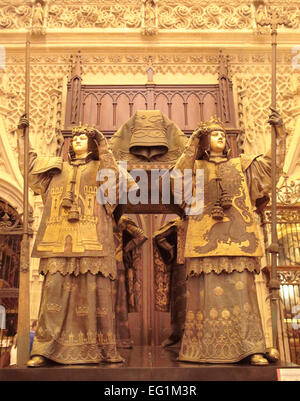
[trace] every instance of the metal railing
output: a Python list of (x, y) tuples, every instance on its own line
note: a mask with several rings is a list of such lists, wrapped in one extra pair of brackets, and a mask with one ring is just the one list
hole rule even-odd
[(10, 354), (11, 348), (16, 339), (18, 319), (19, 275), (20, 267), (20, 252), (22, 236), (22, 232), (21, 217), (14, 208), (13, 208), (5, 201), (0, 198), (0, 367), (4, 367), (10, 364)]
[[(291, 362), (295, 363), (300, 365), (300, 206), (296, 203), (293, 205), (279, 205), (277, 208), (277, 230), (279, 249), (277, 256), (277, 274), (280, 284), (280, 296), (282, 304), (283, 314), (281, 317), (279, 324), (281, 324), (281, 332), (287, 336)], [(264, 224), (266, 243), (270, 243), (271, 210), (267, 208), (264, 213)], [(269, 254), (267, 252), (267, 264), (269, 268), (271, 263)]]

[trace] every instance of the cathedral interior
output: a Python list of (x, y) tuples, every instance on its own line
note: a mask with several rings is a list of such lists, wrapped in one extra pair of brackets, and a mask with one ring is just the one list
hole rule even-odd
[[(29, 132), (30, 143), (39, 155), (47, 157), (60, 156), (66, 161), (74, 127), (84, 124), (97, 128), (106, 138), (116, 159), (126, 161), (128, 169), (170, 169), (183, 152), (186, 142), (198, 125), (216, 115), (223, 122), (232, 156), (265, 154), (271, 146), (271, 128), (268, 122), (275, 91), (276, 109), (280, 114), (287, 130), (285, 161), (275, 189), (276, 219), (275, 229), (278, 239), (275, 278), (279, 281), (276, 325), (272, 320), (272, 255), (269, 250), (275, 218), (272, 197), (257, 205), (255, 214), (259, 237), (264, 253), (260, 263), (260, 273), (255, 276), (255, 284), (266, 345), (271, 347), (275, 336), (281, 362), (252, 375), (248, 366), (245, 379), (237, 364), (233, 366), (235, 380), (277, 380), (279, 368), (294, 367), (299, 381), (300, 349), (300, 46), (300, 0), (178, 0), (101, 0), (0, 0), (0, 338), (0, 380), (13, 380), (11, 374), (30, 380), (46, 380), (38, 368), (18, 376), (15, 370), (23, 367), (29, 357), (28, 344), (22, 348), (22, 337), (28, 334), (33, 321), (38, 319), (43, 280), (39, 270), (39, 258), (29, 257), (28, 264), (21, 249), (23, 235), (28, 236), (31, 253), (44, 209), (43, 198), (29, 188), (26, 203), (24, 195), (26, 184), (18, 163), (18, 121), (27, 112), (30, 121)], [(132, 348), (122, 350), (128, 365), (122, 368), (101, 368), (102, 380), (180, 380), (214, 380), (215, 376), (227, 380), (228, 367), (215, 366), (215, 373), (205, 365), (189, 364), (189, 379), (179, 369), (185, 365), (176, 361), (176, 353), (160, 347), (171, 331), (170, 308), (161, 302), (161, 286), (171, 286), (170, 275), (161, 276), (155, 237), (161, 228), (181, 216), (176, 207), (138, 204), (116, 210), (116, 215), (123, 215), (125, 224), (133, 224), (137, 231), (129, 233), (142, 239), (134, 254), (132, 282), (135, 287), (126, 322), (119, 321), (130, 331)], [(167, 143), (158, 143), (157, 153), (144, 155), (128, 151), (128, 142), (136, 150), (133, 135), (137, 137), (144, 112), (161, 116)], [(82, 375), (88, 380), (98, 380), (96, 371), (80, 366), (75, 373), (77, 380)], [(20, 350), (14, 366), (9, 359), (11, 347), (18, 332)], [(152, 366), (167, 370), (153, 373)], [(124, 273), (120, 272), (121, 282), (126, 281)]]

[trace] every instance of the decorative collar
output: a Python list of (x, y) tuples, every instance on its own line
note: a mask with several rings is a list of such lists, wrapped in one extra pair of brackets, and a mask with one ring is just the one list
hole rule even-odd
[(82, 158), (77, 158), (71, 159), (69, 154), (68, 156), (69, 162), (72, 165), (77, 165), (75, 166), (82, 165), (89, 163), (92, 159), (92, 152), (89, 152), (86, 157)]

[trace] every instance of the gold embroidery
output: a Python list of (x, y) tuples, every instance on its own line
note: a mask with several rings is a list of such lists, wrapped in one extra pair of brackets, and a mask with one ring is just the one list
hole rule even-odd
[(241, 271), (247, 270), (251, 272), (260, 272), (260, 267), (258, 258), (254, 257), (238, 256), (233, 257), (223, 256), (210, 256), (212, 257), (186, 258), (186, 267), (187, 275), (193, 276), (194, 275), (198, 275), (202, 273), (207, 273), (215, 272), (218, 274), (224, 271), (231, 273), (234, 271), (243, 272)]
[(242, 171), (240, 158), (233, 158), (221, 165), (220, 174), (226, 189), (233, 196), (232, 205), (229, 209), (226, 209), (225, 217), (222, 222), (214, 220), (211, 213), (215, 200), (215, 180), (218, 175), (217, 173), (218, 165), (202, 160), (195, 161), (195, 169), (200, 168), (204, 170), (205, 179), (204, 202), (204, 209), (202, 214), (189, 218), (188, 223), (184, 255), (189, 258), (220, 255), (239, 256), (263, 256), (255, 221), (244, 173)]
[[(101, 332), (93, 332), (89, 330), (86, 335), (81, 331), (79, 331), (78, 335), (73, 333), (73, 331), (67, 334), (64, 330), (61, 335), (57, 332), (51, 336), (57, 343), (63, 346), (69, 346), (76, 345), (78, 346), (86, 344), (96, 344), (98, 339), (98, 344), (115, 344), (115, 337), (110, 330), (106, 335)], [(39, 329), (39, 337), (37, 341), (41, 341), (41, 335), (42, 331)], [(43, 330), (44, 338), (47, 331)]]
[(216, 309), (212, 308), (210, 311), (210, 316), (212, 319), (216, 319), (218, 315), (218, 311)]
[(74, 336), (72, 332), (69, 334), (69, 344), (71, 344), (71, 346), (74, 342)]
[(66, 291), (76, 291), (77, 289), (77, 284), (69, 282), (64, 282), (63, 285), (63, 289)]
[(188, 311), (187, 313), (186, 320), (187, 322), (191, 322), (194, 320), (194, 316), (195, 317), (193, 312), (192, 311)]
[[(197, 319), (194, 319), (194, 313), (189, 311), (180, 352), (178, 359), (183, 361), (206, 362), (236, 362), (253, 353), (260, 353), (264, 352), (265, 348), (264, 338), (257, 314), (251, 309), (249, 304), (245, 303), (247, 312), (242, 312), (238, 306), (234, 306), (232, 310), (225, 309), (219, 314), (215, 307), (211, 309), (208, 316), (203, 315), (199, 310), (196, 315)], [(244, 326), (245, 330), (244, 334), (240, 334), (240, 330)]]
[(236, 290), (243, 290), (244, 288), (244, 283), (241, 281), (237, 281), (235, 285)]
[[(99, 162), (92, 162), (87, 166), (79, 166), (76, 178), (75, 196), (80, 202), (80, 217), (76, 223), (68, 221), (68, 214), (62, 206), (63, 200), (66, 192), (63, 192), (63, 185), (55, 186), (54, 182), (50, 190), (51, 202), (51, 209), (47, 221), (46, 227), (42, 239), (37, 246), (37, 250), (43, 252), (64, 253), (65, 239), (72, 237), (71, 252), (100, 251), (103, 249), (103, 244), (99, 242), (96, 226), (99, 219), (95, 215), (95, 203), (97, 186), (89, 185), (84, 185), (80, 192), (80, 183), (82, 179), (82, 171), (88, 168), (92, 173), (97, 171)], [(62, 177), (69, 177), (68, 182), (72, 179), (74, 167), (65, 163)], [(67, 184), (65, 190), (69, 189)]]
[(200, 322), (202, 321), (204, 317), (203, 318), (203, 313), (199, 311), (198, 311), (196, 315), (196, 320)]
[(107, 308), (103, 308), (97, 307), (96, 310), (96, 315), (100, 317), (102, 317), (107, 316), (108, 312)]
[(84, 339), (84, 336), (82, 332), (80, 331), (78, 335), (78, 339), (80, 343), (83, 343)]
[(44, 330), (44, 328), (40, 325), (38, 325), (36, 332), (40, 338), (44, 338), (46, 334), (46, 330)]
[(237, 305), (235, 305), (233, 309), (233, 314), (236, 315), (236, 316), (240, 314), (241, 310), (239, 306)]
[(103, 344), (103, 341), (104, 337), (102, 332), (98, 332), (100, 333), (97, 333), (97, 337), (98, 341), (99, 344)]
[(96, 343), (97, 336), (96, 332), (94, 332), (88, 331), (87, 334), (87, 339), (88, 343)]
[(220, 296), (223, 295), (224, 291), (222, 288), (223, 287), (215, 287), (214, 289), (214, 293), (216, 296)]
[[(186, 361), (220, 363), (227, 363), (236, 362), (254, 353), (265, 353), (265, 344), (256, 295), (248, 291), (254, 280), (253, 274), (247, 271), (241, 272), (236, 271), (231, 274), (224, 273), (218, 274), (213, 273), (205, 275), (189, 277), (187, 285), (191, 295), (187, 305), (189, 319), (184, 329), (179, 356), (179, 360)], [(219, 294), (221, 287), (227, 296), (215, 296), (215, 289)], [(204, 289), (208, 289), (205, 294), (205, 299), (202, 299), (200, 293)], [(241, 288), (244, 283), (244, 290), (237, 291), (235, 287)]]
[(76, 314), (79, 316), (89, 315), (88, 314), (89, 309), (88, 306), (84, 305), (77, 305), (76, 310)]
[(60, 312), (62, 308), (62, 306), (58, 304), (52, 303), (47, 303), (47, 310), (51, 312)]
[(98, 342), (101, 346), (102, 345), (116, 344), (116, 339), (114, 334), (110, 331), (105, 335), (101, 332), (100, 332), (97, 334)]
[[(102, 273), (104, 277), (110, 277), (115, 280), (116, 276), (116, 264), (115, 260), (113, 256), (109, 256), (105, 257), (85, 257), (77, 258), (73, 257), (69, 258), (60, 257), (54, 258), (41, 258), (40, 263), (39, 272), (46, 274), (48, 273), (53, 274), (59, 271), (62, 275), (73, 274), (77, 277), (80, 274), (84, 274), (90, 272), (93, 274)], [(51, 283), (46, 283), (47, 288)]]
[(222, 311), (222, 316), (226, 321), (230, 316), (230, 312), (226, 309)]
[(33, 354), (42, 355), (51, 359), (59, 363), (68, 364), (91, 363), (99, 363), (103, 358), (101, 351), (97, 344), (71, 345), (67, 347), (58, 343), (54, 341), (45, 343), (35, 341), (33, 348)]
[(170, 302), (170, 272), (167, 271), (164, 263), (157, 248), (158, 247), (154, 247), (154, 263), (156, 267), (155, 272), (154, 285), (155, 283), (155, 310), (160, 311), (168, 311)]

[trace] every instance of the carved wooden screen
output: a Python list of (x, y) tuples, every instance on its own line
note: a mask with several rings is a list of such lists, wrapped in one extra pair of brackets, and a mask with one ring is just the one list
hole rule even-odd
[[(224, 123), (230, 143), (233, 156), (238, 155), (237, 142), (237, 136), (239, 131), (236, 127), (232, 83), (226, 73), (228, 69), (225, 60), (221, 58), (218, 83), (214, 84), (175, 85), (155, 85), (152, 81), (152, 68), (148, 68), (148, 82), (144, 85), (83, 85), (80, 73), (80, 59), (77, 57), (68, 86), (65, 126), (63, 133), (65, 140), (63, 154), (66, 159), (69, 146), (72, 127), (80, 123), (84, 124), (93, 125), (109, 138), (138, 110), (159, 110), (171, 120), (176, 123), (188, 137), (199, 123), (208, 119), (216, 114)], [(170, 219), (176, 217), (170, 209), (167, 216), (164, 211), (151, 215), (141, 214), (132, 215), (138, 226), (144, 230), (148, 238), (142, 249), (142, 308), (140, 313), (130, 313), (129, 323), (133, 341), (137, 345), (158, 345), (166, 338), (170, 329), (170, 317), (168, 312), (158, 312), (154, 310), (154, 286), (152, 238), (154, 231), (158, 229)]]
[[(181, 130), (188, 135), (196, 128), (200, 121), (205, 121), (215, 114), (223, 121), (230, 139), (233, 156), (237, 154), (236, 138), (239, 132), (236, 127), (232, 82), (229, 76), (228, 58), (220, 52), (219, 59), (218, 81), (214, 84), (202, 84), (196, 83), (192, 85), (156, 85), (153, 81), (154, 72), (152, 66), (147, 69), (147, 82), (143, 85), (86, 85), (82, 83), (81, 72), (81, 58), (80, 53), (75, 56), (68, 86), (66, 113), (64, 134), (65, 138), (69, 137), (72, 127), (80, 123), (94, 125), (108, 137), (112, 136), (114, 132), (133, 115), (136, 110), (159, 110), (178, 125)], [(64, 149), (67, 149), (67, 141)]]
[[(183, 132), (190, 133), (198, 125), (200, 121), (205, 121), (215, 114), (221, 116), (223, 107), (219, 85), (156, 85), (151, 85), (80, 85), (80, 96), (74, 99), (74, 103), (68, 102), (66, 121), (66, 127), (70, 127), (77, 124), (81, 121), (90, 125), (94, 125), (104, 133), (111, 135), (138, 110), (159, 110), (178, 125)], [(74, 97), (73, 94), (74, 85), (71, 81), (68, 86), (69, 98)], [(226, 111), (227, 127), (231, 119), (230, 113)]]
[[(219, 76), (219, 84), (171, 85), (156, 85), (151, 83), (143, 85), (82, 85), (80, 76), (74, 75), (68, 84), (68, 90), (66, 114), (65, 129), (63, 133), (66, 139), (70, 136), (71, 129), (79, 123), (93, 125), (109, 138), (138, 110), (159, 110), (178, 125), (181, 130), (188, 135), (196, 128), (200, 121), (205, 121), (216, 114), (224, 123), (230, 142), (233, 156), (238, 154), (236, 139), (239, 132), (236, 128), (232, 84), (227, 76)], [(68, 140), (63, 150), (67, 151)]]

